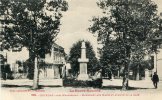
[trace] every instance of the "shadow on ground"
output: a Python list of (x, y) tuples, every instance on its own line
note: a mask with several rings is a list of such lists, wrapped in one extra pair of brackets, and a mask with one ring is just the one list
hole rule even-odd
[[(23, 88), (21, 87), (26, 88), (30, 88), (31, 90), (32, 86), (30, 85), (8, 85), (4, 84), (6, 85), (1, 85), (2, 89), (3, 87), (6, 88)], [(97, 89), (106, 90), (122, 90), (122, 86), (117, 86), (111, 85), (109, 86), (104, 86), (100, 88)], [(63, 86), (55, 85), (39, 85), (39, 89), (42, 89), (47, 87), (52, 88), (58, 88)], [(153, 89), (155, 88), (148, 88), (134, 87), (129, 87), (128, 90), (142, 90)], [(74, 86), (69, 86), (67, 87), (78, 88), (85, 88), (87, 87), (78, 86), (80, 87)]]
[[(122, 86), (117, 86), (111, 85), (109, 86), (104, 86), (100, 89), (107, 90), (122, 90)], [(155, 89), (153, 88), (148, 88), (134, 87), (129, 87), (128, 90), (142, 90), (151, 89)]]
[(31, 88), (33, 86), (25, 85), (1, 85), (1, 87), (8, 88), (17, 88), (21, 87), (26, 88)]
[[(21, 87), (26, 88), (32, 88), (32, 86), (30, 85), (3, 85), (0, 87), (4, 88), (2, 87), (7, 88), (23, 88)], [(42, 89), (46, 87), (54, 88), (58, 87), (62, 87), (58, 85), (48, 85), (50, 86), (46, 85), (39, 85), (39, 88), (37, 89)]]

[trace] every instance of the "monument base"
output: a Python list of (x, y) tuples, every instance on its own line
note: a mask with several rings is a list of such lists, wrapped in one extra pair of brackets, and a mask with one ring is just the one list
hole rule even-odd
[(84, 81), (89, 80), (90, 80), (89, 76), (87, 75), (89, 74), (79, 74), (77, 80), (86, 80)]

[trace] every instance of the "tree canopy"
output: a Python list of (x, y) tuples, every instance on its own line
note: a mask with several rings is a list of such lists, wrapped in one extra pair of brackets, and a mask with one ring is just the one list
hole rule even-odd
[(66, 11), (68, 7), (68, 5), (66, 1), (62, 0), (1, 0), (0, 2), (1, 4), (0, 8), (1, 6), (0, 14), (1, 22), (3, 25), (3, 30), (5, 30), (1, 32), (2, 38), (3, 36), (2, 46), (0, 46), (4, 49), (6, 49), (18, 47), (22, 47), (24, 46), (31, 50), (37, 54), (39, 53), (38, 51), (43, 48), (48, 52), (51, 47), (51, 46), (55, 39), (59, 31), (60, 19), (62, 16), (61, 11)]
[(2, 42), (1, 47), (2, 50), (7, 49), (7, 50), (12, 49), (26, 47), (29, 51), (29, 73), (31, 79), (33, 78), (34, 58), (37, 57), (44, 57), (45, 53), (50, 52), (52, 46), (55, 41), (55, 39), (60, 30), (59, 28), (60, 24), (60, 20), (62, 16), (62, 11), (67, 11), (68, 7), (68, 3), (64, 0), (1, 0), (0, 3), (0, 19), (2, 26), (3, 31), (1, 31)]
[[(158, 36), (162, 34), (159, 30), (159, 17), (157, 14), (157, 6), (153, 1), (149, 0), (100, 0), (97, 4), (102, 10), (103, 8), (103, 17), (99, 18), (95, 17), (92, 20), (93, 24), (89, 27), (90, 31), (94, 34), (97, 34), (98, 38), (98, 42), (99, 40), (103, 45), (104, 46), (103, 51), (103, 57), (108, 57), (104, 55), (107, 53), (105, 52), (110, 52), (109, 50), (104, 48), (112, 48), (111, 53), (114, 57), (113, 58), (113, 62), (116, 63), (115, 60), (118, 61), (117, 59), (120, 57), (124, 59), (125, 65), (125, 72), (124, 80), (129, 77), (128, 76), (129, 68), (129, 63), (132, 61), (136, 61), (138, 62), (144, 59), (145, 55), (150, 53), (154, 44), (153, 40)], [(117, 52), (121, 55), (115, 57), (116, 54), (117, 56)], [(112, 39), (114, 41), (112, 44)], [(112, 45), (112, 47), (108, 46)], [(110, 63), (112, 62), (108, 62), (106, 63)]]

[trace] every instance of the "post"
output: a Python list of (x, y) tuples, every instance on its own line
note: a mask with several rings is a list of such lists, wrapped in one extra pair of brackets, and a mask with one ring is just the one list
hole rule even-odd
[(31, 89), (38, 89), (38, 63), (37, 65), (38, 61), (37, 57), (35, 57), (34, 64), (34, 75), (33, 84), (33, 88)]
[(137, 71), (136, 80), (140, 80), (139, 69), (139, 64), (137, 67)]

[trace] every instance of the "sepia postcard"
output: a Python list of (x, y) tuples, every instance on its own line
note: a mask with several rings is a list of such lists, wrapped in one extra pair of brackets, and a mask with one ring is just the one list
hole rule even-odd
[(0, 79), (0, 100), (101, 100), (106, 99), (119, 100), (159, 100), (162, 96), (162, 0), (0, 0)]

